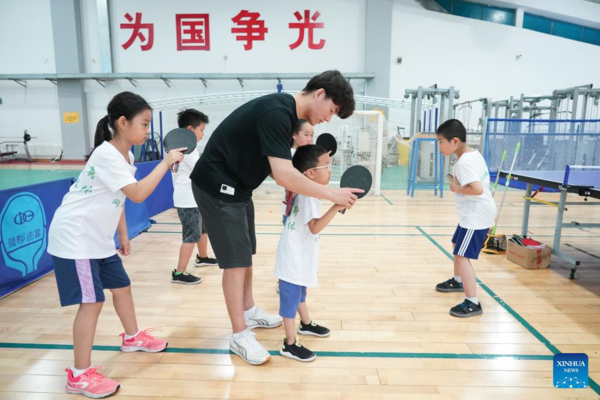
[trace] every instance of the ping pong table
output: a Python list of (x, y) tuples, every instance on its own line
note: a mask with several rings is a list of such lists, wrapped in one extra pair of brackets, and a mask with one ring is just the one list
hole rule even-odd
[[(528, 232), (529, 214), (531, 202), (537, 200), (532, 195), (532, 186), (537, 185), (560, 190), (560, 198), (558, 204), (547, 202), (541, 203), (557, 206), (558, 210), (556, 218), (554, 242), (552, 250), (553, 254), (572, 264), (570, 278), (574, 280), (577, 267), (580, 265), (580, 261), (560, 251), (562, 228), (600, 228), (600, 223), (581, 223), (577, 222), (563, 223), (565, 205), (600, 205), (598, 202), (587, 202), (588, 198), (600, 199), (600, 167), (578, 166), (567, 166), (565, 171), (513, 171), (511, 179), (517, 181), (527, 183), (524, 199), (525, 199), (521, 232), (521, 236), (526, 237)], [(579, 202), (567, 203), (567, 197), (569, 193), (584, 197), (585, 202)], [(500, 176), (506, 178), (510, 173), (501, 171)]]

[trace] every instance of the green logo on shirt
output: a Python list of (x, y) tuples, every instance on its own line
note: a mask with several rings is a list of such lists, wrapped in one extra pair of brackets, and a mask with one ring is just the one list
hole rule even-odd
[(90, 178), (91, 179), (93, 180), (95, 176), (95, 167), (93, 166), (91, 166), (89, 172), (88, 170), (87, 174)]
[(295, 205), (292, 212), (296, 218), (299, 212), (299, 208), (296, 204), (296, 207)]
[(290, 222), (288, 225), (288, 227), (290, 231), (294, 231), (295, 229), (295, 222)]

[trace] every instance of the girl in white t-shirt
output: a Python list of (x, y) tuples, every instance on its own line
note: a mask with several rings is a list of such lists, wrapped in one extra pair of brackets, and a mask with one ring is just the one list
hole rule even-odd
[(150, 106), (143, 98), (130, 92), (124, 92), (114, 96), (107, 108), (109, 114), (99, 121), (95, 135), (94, 146), (83, 171), (65, 196), (52, 221), (49, 231), (48, 253), (52, 255), (61, 304), (65, 306), (78, 304), (79, 308), (73, 325), (74, 367), (67, 369), (67, 393), (77, 393), (96, 398), (108, 396), (118, 390), (120, 384), (97, 372), (98, 367), (91, 367), (91, 354), (98, 318), (104, 302), (104, 288), (112, 291), (114, 307), (124, 327), (121, 350), (125, 352), (139, 351), (154, 352), (162, 351), (168, 346), (164, 340), (152, 337), (150, 329), (140, 331), (137, 324), (130, 282), (115, 248), (114, 237), (116, 231), (120, 247), (118, 252), (124, 256), (130, 255), (131, 247), (128, 238), (124, 207), (126, 197), (137, 203), (142, 202), (152, 193), (172, 164), (183, 159), (182, 148), (169, 152), (163, 161), (145, 178), (137, 182), (134, 176), (136, 169), (130, 147), (145, 143), (152, 115)]
[[(294, 129), (292, 141), (291, 154), (293, 157), (298, 147), (306, 145), (313, 144), (314, 134), (314, 128), (306, 119), (299, 119)], [(286, 225), (287, 217), (286, 213), (287, 209), (287, 202), (293, 201), (293, 193), (291, 193), (286, 189), (284, 189), (284, 194), (282, 204), (282, 215), (283, 213), (282, 222), (284, 227)], [(277, 293), (279, 293), (279, 283), (278, 281), (276, 288)]]

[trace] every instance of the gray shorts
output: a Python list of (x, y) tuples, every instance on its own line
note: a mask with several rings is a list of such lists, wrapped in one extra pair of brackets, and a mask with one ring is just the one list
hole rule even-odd
[(198, 208), (177, 208), (178, 215), (182, 225), (182, 229), (183, 243), (196, 243), (201, 241), (201, 234), (206, 233), (206, 229), (201, 217), (201, 215)]
[(246, 268), (252, 266), (252, 255), (256, 253), (256, 242), (254, 205), (251, 199), (248, 203), (244, 202), (229, 203), (216, 199), (192, 182), (192, 190), (207, 230), (212, 247), (221, 269), (236, 268), (242, 267)]

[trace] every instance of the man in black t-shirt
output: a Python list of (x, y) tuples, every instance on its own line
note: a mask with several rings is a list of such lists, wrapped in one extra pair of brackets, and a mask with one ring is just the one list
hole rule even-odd
[(298, 119), (305, 119), (313, 125), (329, 122), (335, 113), (343, 119), (353, 114), (355, 106), (352, 87), (338, 71), (327, 71), (312, 78), (301, 93), (293, 95), (283, 93), (264, 96), (245, 103), (226, 118), (213, 133), (191, 175), (193, 192), (214, 251), (223, 272), (223, 290), (233, 330), (230, 340), (230, 350), (251, 364), (262, 364), (270, 360), (269, 354), (254, 338), (251, 328), (273, 328), (283, 324), (279, 315), (270, 315), (254, 304), (252, 289), (252, 255), (256, 253), (256, 241), (252, 192), (270, 175), (279, 185), (295, 193), (328, 200), (351, 209), (356, 200), (354, 193), (362, 191), (348, 188), (334, 189), (312, 182), (292, 166), (290, 147), (294, 127)]

